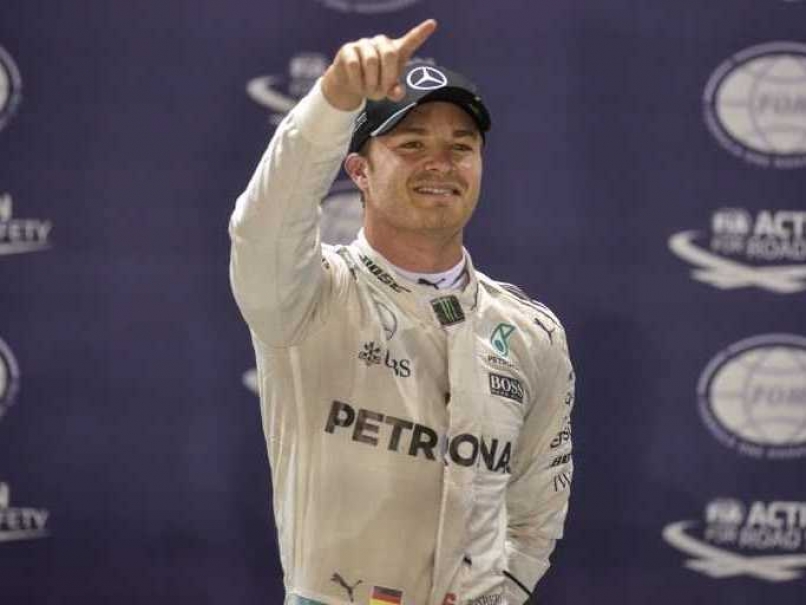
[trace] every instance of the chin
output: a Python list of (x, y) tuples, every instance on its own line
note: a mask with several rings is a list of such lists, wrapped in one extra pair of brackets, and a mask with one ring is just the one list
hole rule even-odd
[(423, 229), (434, 231), (456, 231), (461, 230), (467, 221), (464, 215), (459, 216), (451, 212), (436, 212), (422, 219), (421, 224)]

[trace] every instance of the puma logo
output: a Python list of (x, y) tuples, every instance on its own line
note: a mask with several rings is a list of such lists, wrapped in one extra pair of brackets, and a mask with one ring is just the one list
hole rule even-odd
[(337, 573), (334, 573), (332, 578), (330, 578), (330, 582), (334, 582), (340, 586), (347, 591), (347, 594), (350, 598), (350, 603), (355, 603), (354, 595), (353, 592), (360, 583), (361, 585), (361, 580), (360, 580), (351, 586)]
[(351, 603), (355, 602), (354, 601), (354, 591), (356, 587), (362, 583), (362, 580), (358, 580), (356, 583), (351, 586), (345, 581), (339, 573), (334, 573), (331, 578), (331, 582), (337, 583), (339, 585), (347, 592)]

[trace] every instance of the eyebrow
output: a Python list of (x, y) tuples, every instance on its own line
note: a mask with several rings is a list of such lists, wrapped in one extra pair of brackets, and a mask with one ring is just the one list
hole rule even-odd
[[(426, 129), (421, 127), (411, 126), (401, 126), (395, 129), (394, 133), (404, 133), (426, 135), (430, 132)], [(453, 136), (457, 138), (466, 137), (475, 138), (479, 138), (479, 133), (475, 130), (461, 129), (453, 130)]]

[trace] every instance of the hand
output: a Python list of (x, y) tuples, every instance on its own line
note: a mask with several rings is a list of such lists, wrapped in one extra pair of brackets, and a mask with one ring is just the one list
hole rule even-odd
[(404, 89), (398, 80), (406, 64), (419, 47), (431, 36), (437, 27), (437, 22), (431, 18), (417, 25), (400, 38), (391, 39), (383, 35), (363, 39), (343, 45), (326, 71), (321, 84), (323, 93), (330, 104), (339, 109), (347, 111), (356, 109), (364, 99), (379, 100), (387, 97), (396, 101), (404, 97)]

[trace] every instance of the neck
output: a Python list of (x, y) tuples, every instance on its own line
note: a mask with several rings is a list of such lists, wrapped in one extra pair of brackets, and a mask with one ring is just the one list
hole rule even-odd
[(398, 230), (387, 230), (367, 222), (364, 229), (365, 236), (370, 246), (395, 266), (408, 271), (420, 273), (437, 273), (445, 271), (457, 265), (463, 259), (462, 230), (448, 233), (441, 231), (426, 232)]

